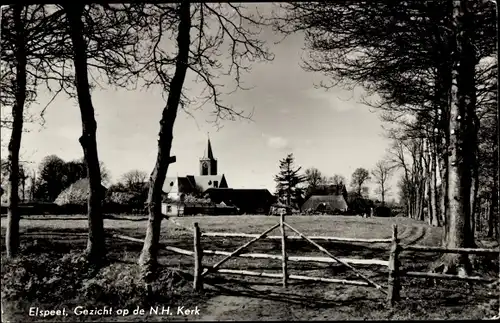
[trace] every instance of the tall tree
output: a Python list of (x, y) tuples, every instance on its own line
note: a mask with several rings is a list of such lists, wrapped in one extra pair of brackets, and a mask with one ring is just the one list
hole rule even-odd
[(23, 125), (23, 115), (26, 98), (27, 84), (27, 71), (26, 34), (25, 21), (23, 21), (23, 5), (14, 5), (13, 15), (15, 35), (16, 70), (15, 85), (15, 100), (12, 106), (12, 129), (11, 138), (8, 147), (9, 153), (8, 157), (10, 169), (9, 172), (9, 184), (7, 188), (8, 200), (8, 209), (7, 214), (8, 220), (6, 235), (6, 247), (7, 257), (15, 257), (18, 252), (19, 246), (19, 220), (20, 216), (18, 207), (19, 199), (19, 154)]
[(276, 193), (279, 198), (285, 201), (287, 205), (292, 206), (299, 207), (301, 191), (299, 185), (305, 181), (305, 179), (300, 173), (301, 167), (296, 167), (293, 154), (289, 154), (279, 162), (279, 166), (280, 172), (275, 176), (276, 188)]
[(141, 189), (146, 181), (148, 177), (148, 175), (146, 172), (138, 170), (132, 170), (123, 174), (121, 178), (121, 183), (123, 183), (125, 187), (132, 190)]
[(335, 185), (346, 184), (346, 180), (344, 176), (337, 174), (336, 174), (330, 178), (330, 180), (334, 186)]
[[(137, 56), (139, 37), (136, 29), (130, 27), (135, 23), (122, 6), (73, 4), (64, 3), (58, 6), (65, 16), (65, 25), (61, 27), (62, 34), (66, 35), (65, 44), (69, 43), (71, 50), (60, 51), (59, 56), (66, 61), (70, 60), (73, 64), (75, 77), (72, 86), (76, 93), (69, 93), (72, 97), (76, 97), (79, 105), (82, 124), (82, 134), (79, 140), (83, 150), (90, 190), (87, 209), (89, 225), (89, 229), (86, 252), (88, 261), (98, 266), (104, 262), (106, 253), (102, 211), (101, 204), (104, 197), (102, 193), (101, 184), (103, 178), (98, 154), (96, 133), (97, 129), (94, 106), (92, 101), (91, 88), (97, 82), (91, 83), (88, 77), (95, 71), (99, 72), (101, 76), (107, 83), (121, 87), (127, 87), (137, 79), (137, 71), (134, 63)], [(63, 66), (60, 70), (65, 73), (68, 69)]]
[(86, 252), (91, 263), (100, 264), (103, 260), (105, 256), (105, 242), (101, 203), (103, 198), (101, 188), (101, 178), (96, 136), (97, 125), (94, 114), (94, 107), (92, 101), (88, 76), (88, 70), (89, 70), (87, 58), (88, 45), (84, 37), (85, 33), (82, 17), (84, 13), (85, 5), (72, 3), (63, 7), (65, 12), (70, 34), (73, 50), (73, 59), (75, 70), (75, 82), (82, 123), (82, 134), (79, 140), (83, 149), (89, 181), (88, 215), (89, 223), (89, 232)]
[(393, 132), (391, 136), (394, 141), (392, 146), (389, 151), (391, 159), (392, 166), (403, 170), (402, 178), (399, 184), (399, 187), (404, 198), (404, 203), (406, 207), (406, 214), (411, 218), (424, 221), (425, 181), (426, 177), (425, 168), (423, 164), (423, 142), (422, 138), (417, 138), (409, 137), (404, 133), (397, 133)]
[(177, 41), (177, 45), (178, 51), (176, 59), (176, 66), (174, 75), (170, 83), (170, 90), (167, 101), (167, 105), (163, 111), (160, 127), (158, 146), (158, 153), (154, 169), (150, 177), (150, 187), (148, 195), (149, 222), (143, 247), (140, 257), (139, 262), (143, 268), (143, 276), (147, 282), (151, 281), (155, 274), (157, 263), (157, 252), (159, 241), (162, 217), (161, 214), (161, 201), (162, 189), (169, 165), (176, 160), (170, 156), (170, 152), (173, 138), (173, 128), (177, 115), (178, 107), (180, 103), (182, 90), (188, 67), (190, 40), (191, 19), (190, 2), (186, 1), (182, 1), (177, 10), (179, 18)]
[(311, 195), (315, 194), (315, 193), (322, 184), (323, 186), (326, 182), (326, 179), (322, 174), (317, 168), (312, 167), (305, 170), (304, 179), (305, 177), (306, 187), (306, 198)]
[[(474, 237), (470, 224), (470, 210), (471, 170), (473, 152), (471, 142), (474, 123), (476, 100), (475, 70), (476, 56), (472, 41), (473, 25), (472, 21), (473, 17), (470, 11), (470, 1), (464, 0), (453, 0), (453, 23), (455, 38), (453, 49), (453, 63), (452, 77), (453, 77), (450, 106), (449, 131), (448, 187), (449, 210), (446, 231), (446, 248), (475, 247)], [(457, 271), (468, 275), (472, 269), (467, 254), (455, 254), (443, 256), (443, 271)]]
[[(361, 85), (371, 93), (377, 93), (380, 100), (372, 104), (386, 112), (385, 119), (404, 126), (413, 139), (427, 139), (441, 156), (438, 156), (442, 187), (441, 211), (445, 225), (444, 236), (445, 244), (455, 245), (468, 244), (473, 241), (470, 228), (471, 201), (475, 195), (470, 178), (475, 172), (475, 151), (464, 147), (474, 147), (479, 124), (477, 118), (477, 96), (482, 92), (492, 90), (478, 85), (485, 82), (484, 69), (475, 70), (482, 58), (486, 58), (495, 52), (495, 10), (486, 2), (439, 0), (433, 1), (392, 1), (388, 3), (345, 3), (329, 2), (323, 6), (315, 6), (311, 4), (295, 3), (288, 5), (288, 14), (283, 20), (282, 29), (295, 30), (305, 29), (307, 46), (311, 53), (305, 65), (309, 70), (320, 72), (330, 77), (334, 86), (339, 84), (350, 87)], [(450, 256), (445, 262), (445, 270), (456, 269), (457, 259)], [(418, 166), (422, 163), (423, 169), (429, 168), (424, 158), (418, 157)], [(462, 195), (458, 197), (457, 183), (463, 186)], [(460, 115), (460, 121), (449, 120)], [(467, 164), (469, 169), (463, 168), (461, 164)], [(459, 235), (456, 230), (464, 230)], [(468, 211), (463, 210), (467, 204)]]
[(381, 160), (376, 163), (375, 167), (371, 172), (374, 180), (378, 187), (376, 191), (380, 194), (381, 198), (382, 206), (385, 206), (385, 199), (386, 195), (390, 189), (388, 182), (392, 173), (394, 168), (387, 160)]
[(362, 168), (358, 168), (353, 172), (351, 182), (351, 186), (359, 196), (361, 196), (363, 191), (363, 186), (367, 181), (371, 179), (369, 172), (366, 169)]
[(36, 198), (41, 200), (53, 202), (64, 188), (65, 180), (64, 182), (65, 174), (65, 163), (62, 159), (55, 155), (50, 155), (45, 157), (44, 157), (39, 165), (39, 175), (37, 181), (38, 181), (36, 191)]
[[(10, 129), (10, 141), (8, 146), (11, 171), (13, 183), (9, 185), (11, 192), (17, 191), (17, 173), (23, 127), (26, 122), (38, 122), (43, 119), (44, 111), (53, 99), (40, 111), (39, 119), (29, 109), (32, 103), (36, 101), (38, 88), (54, 69), (54, 53), (60, 50), (62, 46), (57, 42), (53, 31), (60, 22), (61, 13), (48, 10), (46, 5), (29, 5), (16, 4), (2, 8), (1, 53), (0, 57), (2, 73), (0, 80), (2, 89), (0, 97), (0, 104), (4, 107), (11, 107), (11, 109), (2, 109), (1, 125), (3, 129)], [(18, 202), (17, 194), (10, 194), (9, 209), (9, 224), (7, 228), (6, 241), (9, 256), (13, 256), (17, 253), (19, 229)], [(54, 94), (54, 99), (63, 87), (53, 84), (45, 87), (48, 93)]]
[[(264, 46), (263, 41), (258, 39), (259, 29), (263, 22), (263, 18), (248, 11), (243, 5), (230, 3), (226, 4), (200, 3), (193, 4), (185, 0), (177, 4), (136, 6), (131, 13), (140, 19), (145, 31), (140, 38), (150, 46), (144, 46), (148, 49), (141, 62), (144, 70), (150, 77), (145, 80), (146, 85), (158, 87), (167, 98), (161, 117), (156, 163), (149, 179), (148, 208), (149, 218), (145, 240), (139, 261), (144, 279), (150, 282), (155, 276), (162, 215), (161, 210), (161, 197), (162, 189), (169, 165), (176, 160), (171, 154), (174, 126), (179, 107), (190, 113), (187, 107), (198, 104), (194, 100), (190, 100), (184, 88), (184, 84), (188, 71), (207, 87), (201, 95), (200, 107), (209, 101), (213, 103), (213, 122), (217, 125), (220, 120), (225, 119), (234, 120), (240, 117), (247, 117), (244, 113), (224, 104), (221, 91), (225, 85), (218, 83), (223, 78), (232, 78), (236, 83), (236, 89), (244, 89), (240, 82), (242, 73), (249, 70), (250, 62), (273, 59)], [(176, 52), (174, 56), (159, 43), (172, 43), (175, 36)], [(229, 61), (224, 61), (220, 59), (222, 50), (228, 50)]]
[[(87, 82), (87, 91), (98, 82), (95, 77), (92, 84), (88, 84), (88, 75), (83, 73), (101, 72), (98, 81), (105, 80), (112, 85), (127, 86), (137, 79), (138, 74), (134, 64), (139, 51), (137, 31), (133, 28), (127, 12), (120, 10), (120, 6), (96, 5), (70, 7), (58, 5), (32, 5), (24, 7), (23, 19), (27, 21), (24, 37), (24, 47), (27, 75), (26, 81), (25, 102), (34, 102), (39, 85), (45, 83), (45, 87), (56, 95), (63, 91), (73, 98), (77, 95), (80, 103), (87, 103), (82, 88)], [(16, 106), (16, 93), (19, 93), (17, 84), (23, 79), (15, 77), (20, 70), (15, 67), (24, 61), (16, 57), (22, 54), (22, 48), (16, 45), (19, 40), (15, 31), (14, 10), (16, 6), (6, 9), (2, 22), (2, 53), (1, 57), (2, 69), (2, 94), (0, 98), (3, 106)], [(100, 185), (101, 179), (97, 180), (95, 169), (99, 168), (98, 158), (90, 158), (93, 153), (92, 144), (84, 142), (92, 141), (95, 119), (91, 116), (87, 104), (83, 116), (86, 124), (83, 139), (86, 152), (86, 166), (95, 170), (88, 172), (93, 187)], [(94, 207), (88, 209), (94, 213), (89, 219), (90, 237), (93, 230), (98, 236), (99, 210)], [(7, 124), (12, 127), (12, 135), (18, 134), (19, 121), (14, 128), (14, 114), (9, 118), (5, 118), (2, 110), (2, 125)], [(89, 260), (100, 257), (94, 257), (94, 248), (89, 248)], [(73, 63), (78, 74), (75, 78), (69, 62)], [(97, 199), (91, 194), (92, 205), (97, 205)], [(92, 159), (97, 165), (88, 165)], [(83, 58), (87, 61), (86, 65), (82, 64)], [(14, 225), (10, 228), (19, 228)]]

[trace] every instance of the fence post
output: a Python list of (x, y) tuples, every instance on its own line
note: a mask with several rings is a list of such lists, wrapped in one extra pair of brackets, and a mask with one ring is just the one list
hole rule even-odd
[(400, 299), (400, 284), (399, 265), (399, 261), (398, 256), (400, 251), (399, 240), (397, 234), (397, 225), (393, 223), (392, 242), (390, 251), (389, 266), (388, 291), (387, 300), (391, 306)]
[(194, 222), (194, 254), (193, 252), (194, 259), (194, 275), (193, 288), (195, 291), (199, 291), (203, 289), (203, 281), (202, 272), (203, 268), (202, 266), (203, 250), (201, 246), (201, 234), (200, 229), (197, 222)]
[(283, 287), (287, 287), (288, 272), (287, 269), (287, 263), (286, 242), (286, 236), (284, 222), (285, 224), (285, 215), (281, 213), (280, 218), (280, 226), (282, 238), (282, 261), (283, 281)]

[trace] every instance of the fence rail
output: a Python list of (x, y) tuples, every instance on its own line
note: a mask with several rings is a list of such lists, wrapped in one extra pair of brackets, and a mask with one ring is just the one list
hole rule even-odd
[(405, 276), (408, 277), (425, 278), (449, 280), (483, 283), (492, 283), (500, 280), (500, 277), (492, 279), (488, 278), (446, 274), (425, 272), (400, 271), (400, 265), (399, 254), (404, 251), (430, 252), (445, 253), (476, 254), (499, 254), (500, 250), (496, 249), (474, 248), (450, 248), (436, 247), (417, 245), (401, 245), (397, 236), (397, 226), (393, 225), (393, 240), (390, 251), (389, 268), (389, 290), (388, 301), (391, 305), (400, 299), (400, 291), (401, 287), (400, 278)]
[[(332, 241), (358, 243), (391, 243), (393, 239), (369, 239), (347, 238), (336, 237), (322, 236), (307, 236), (311, 240), (315, 240)], [(219, 232), (203, 232), (201, 236), (214, 237), (234, 237), (251, 238), (255, 238), (259, 236), (258, 234), (239, 233)], [(288, 240), (298, 240), (303, 239), (298, 235), (289, 235), (285, 237)], [(264, 239), (282, 240), (282, 236), (267, 236)]]
[(416, 272), (412, 272), (408, 271), (403, 273), (404, 276), (411, 277), (433, 278), (433, 279), (456, 280), (461, 281), (474, 282), (491, 283), (496, 281), (499, 279), (492, 279), (474, 276), (466, 276), (464, 277), (456, 275), (442, 274), (436, 273)]
[(500, 254), (500, 249), (472, 248), (452, 248), (434, 247), (430, 246), (412, 245), (407, 245), (400, 247), (404, 250), (412, 251), (429, 252), (450, 253), (473, 254)]
[[(286, 256), (287, 261), (296, 262), (307, 262), (330, 263), (337, 263), (337, 261), (329, 257), (297, 256)], [(367, 259), (345, 258), (338, 258), (342, 261), (348, 263), (360, 265), (371, 265), (388, 266), (389, 261), (378, 259)], [(282, 260), (284, 256), (278, 255), (259, 253), (247, 253), (237, 255), (236, 257), (248, 258), (263, 259), (267, 259)], [(230, 252), (215, 250), (203, 250), (203, 255), (230, 255)]]
[[(292, 280), (313, 281), (333, 283), (338, 283), (348, 285), (369, 286), (369, 283), (363, 281), (359, 281), (338, 279), (318, 277), (314, 277), (297, 275), (288, 275), (287, 278)], [(250, 276), (262, 277), (277, 278), (284, 278), (283, 274), (276, 274), (261, 272), (243, 270), (223, 269), (219, 269), (218, 272), (222, 273), (239, 275)]]

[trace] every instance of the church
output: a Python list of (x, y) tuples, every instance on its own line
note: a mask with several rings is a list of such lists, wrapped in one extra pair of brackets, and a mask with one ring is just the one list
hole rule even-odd
[(169, 198), (173, 200), (179, 200), (183, 194), (201, 193), (211, 188), (229, 188), (224, 174), (220, 175), (218, 173), (218, 166), (217, 161), (214, 157), (210, 140), (209, 138), (204, 156), (199, 161), (200, 168), (199, 175), (188, 175), (181, 177), (166, 177), (163, 187), (164, 193), (167, 193)]
[[(271, 206), (276, 200), (274, 196), (266, 189), (237, 189), (229, 188), (226, 178), (224, 174), (219, 174), (217, 159), (214, 158), (210, 139), (208, 139), (207, 146), (204, 156), (199, 161), (199, 175), (189, 175), (181, 177), (167, 177), (163, 186), (164, 193), (167, 193), (170, 201), (176, 201), (181, 203), (176, 203), (168, 202), (162, 203), (162, 212), (169, 215), (210, 214), (227, 214), (231, 210), (231, 214), (268, 214)], [(188, 194), (194, 194), (204, 193), (211, 200), (212, 206), (199, 208), (185, 203), (183, 197)]]

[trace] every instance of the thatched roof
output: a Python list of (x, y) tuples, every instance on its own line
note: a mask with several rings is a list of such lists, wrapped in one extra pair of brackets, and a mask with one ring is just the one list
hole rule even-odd
[[(88, 178), (84, 178), (77, 181), (72, 184), (67, 188), (61, 192), (54, 202), (56, 204), (60, 205), (71, 204), (85, 205), (87, 202), (90, 190), (89, 189), (89, 182)], [(101, 187), (105, 192), (106, 188), (101, 184)]]
[(301, 209), (306, 210), (310, 209), (315, 210), (320, 206), (324, 207), (325, 209), (336, 210), (336, 209), (341, 210), (347, 210), (347, 203), (342, 195), (313, 195), (302, 205)]

